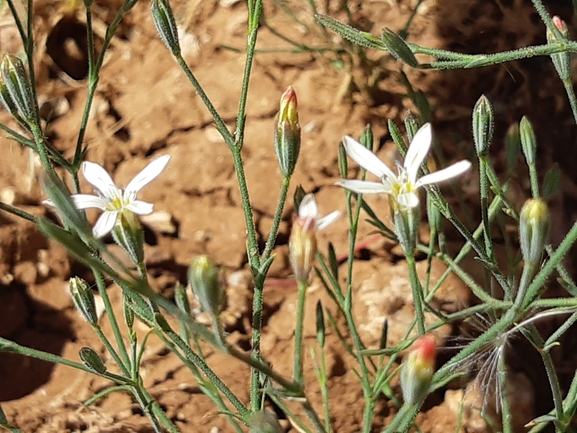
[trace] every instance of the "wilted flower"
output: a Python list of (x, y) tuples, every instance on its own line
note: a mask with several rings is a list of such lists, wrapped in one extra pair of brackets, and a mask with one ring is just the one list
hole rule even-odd
[(313, 263), (316, 252), (316, 231), (325, 228), (336, 220), (341, 212), (335, 211), (318, 220), (318, 208), (313, 194), (306, 194), (302, 200), (298, 210), (298, 214), (294, 222), (290, 238), (290, 258), (296, 278), (300, 281), (306, 281), (312, 268)]
[(471, 162), (464, 160), (460, 161), (445, 169), (417, 178), (418, 172), (430, 148), (432, 139), (431, 125), (427, 123), (417, 131), (406, 154), (403, 165), (397, 163), (397, 175), (371, 151), (350, 137), (345, 137), (343, 141), (344, 146), (349, 156), (365, 169), (381, 179), (381, 183), (358, 180), (340, 180), (336, 184), (358, 193), (385, 193), (391, 195), (394, 209), (398, 206), (405, 209), (418, 207), (419, 200), (417, 189), (422, 186), (447, 180), (460, 175), (471, 167)]
[(400, 381), (404, 399), (407, 404), (413, 404), (425, 397), (434, 373), (436, 352), (436, 337), (432, 334), (425, 334), (417, 339), (410, 348), (410, 351), (403, 361), (401, 369)]
[[(142, 201), (136, 199), (137, 193), (146, 185), (158, 176), (165, 169), (171, 155), (164, 155), (151, 162), (139, 173), (132, 179), (124, 190), (116, 186), (109, 174), (98, 164), (85, 161), (82, 165), (82, 172), (87, 181), (95, 187), (97, 195), (81, 194), (75, 194), (70, 196), (78, 209), (98, 208), (104, 211), (93, 228), (93, 235), (97, 238), (104, 236), (111, 231), (124, 214), (128, 220), (132, 219), (132, 214), (145, 215), (153, 212), (153, 204)], [(45, 203), (52, 204), (48, 199)]]

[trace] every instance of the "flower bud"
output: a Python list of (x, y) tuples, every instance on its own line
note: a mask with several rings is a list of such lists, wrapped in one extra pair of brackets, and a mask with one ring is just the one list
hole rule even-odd
[(180, 47), (177, 27), (173, 12), (168, 1), (166, 0), (151, 0), (151, 13), (156, 28), (163, 42), (172, 53), (174, 55), (180, 55), (181, 50)]
[(534, 166), (536, 162), (536, 138), (531, 122), (524, 115), (520, 123), (520, 135), (522, 147), (526, 160), (528, 165)]
[(417, 403), (426, 397), (435, 368), (436, 348), (436, 337), (432, 334), (425, 334), (417, 339), (410, 348), (410, 351), (403, 361), (401, 369), (400, 380), (403, 396), (406, 404), (413, 404)]
[(275, 414), (269, 411), (259, 411), (254, 414), (249, 422), (249, 433), (282, 433), (283, 429), (279, 423)]
[(88, 323), (93, 326), (97, 325), (98, 317), (95, 302), (94, 294), (85, 281), (77, 277), (71, 278), (69, 283), (70, 291), (74, 304)]
[(317, 251), (316, 228), (316, 223), (314, 218), (297, 216), (294, 221), (289, 241), (290, 259), (293, 269), (297, 281), (308, 281), (309, 275), (314, 263), (315, 256)]
[(478, 156), (483, 156), (488, 154), (489, 147), (493, 136), (494, 128), (494, 114), (491, 104), (484, 94), (482, 95), (477, 102), (473, 111), (473, 136), (476, 149)]
[(282, 173), (284, 177), (290, 177), (293, 173), (299, 156), (301, 136), (300, 135), (300, 127), (298, 119), (297, 100), (296, 94), (290, 85), (281, 96), (280, 107), (275, 135), (275, 149)]
[(27, 123), (38, 124), (37, 111), (37, 107), (29, 78), (27, 74), (26, 69), (22, 60), (15, 56), (11, 55), (5, 55), (0, 66), (0, 74), (12, 102), (18, 113)]
[(547, 242), (550, 229), (550, 215), (547, 204), (541, 199), (530, 199), (525, 202), (520, 214), (520, 227), (519, 232), (522, 255), (526, 264), (537, 265), (540, 263), (543, 252)]
[(104, 374), (107, 370), (107, 369), (102, 360), (95, 350), (89, 347), (82, 347), (79, 352), (79, 356), (83, 363), (91, 370), (99, 374)]
[[(571, 80), (570, 54), (567, 50), (563, 52), (551, 54), (551, 59), (560, 77), (564, 81)], [(557, 16), (552, 17), (553, 23), (564, 38), (564, 40), (567, 40), (569, 35), (568, 29), (566, 23)], [(547, 29), (546, 33), (547, 43), (553, 43), (560, 41), (553, 32)]]
[(207, 255), (202, 255), (195, 258), (190, 265), (188, 272), (188, 277), (189, 283), (201, 306), (204, 311), (210, 313), (211, 315), (218, 316), (224, 303), (224, 293), (220, 279), (219, 270), (215, 263)]
[(325, 344), (325, 340), (326, 332), (325, 325), (323, 308), (321, 300), (318, 300), (316, 306), (316, 330), (317, 340), (321, 348), (324, 348)]
[(418, 66), (418, 62), (410, 48), (404, 40), (399, 36), (390, 30), (386, 28), (381, 37), (382, 41), (391, 55), (397, 59), (403, 62), (412, 67)]

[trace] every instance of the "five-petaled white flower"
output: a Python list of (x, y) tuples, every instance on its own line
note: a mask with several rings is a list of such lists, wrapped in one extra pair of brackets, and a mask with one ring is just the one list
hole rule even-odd
[(123, 214), (130, 213), (141, 215), (151, 214), (153, 210), (153, 204), (142, 201), (136, 199), (137, 193), (146, 185), (158, 176), (164, 169), (170, 159), (170, 155), (164, 155), (151, 162), (129, 182), (125, 189), (118, 188), (104, 168), (95, 163), (83, 162), (82, 171), (86, 180), (96, 188), (97, 195), (81, 194), (75, 194), (70, 196), (78, 209), (96, 208), (104, 211), (97, 221), (93, 228), (93, 234), (96, 238), (100, 238), (112, 230)]
[(403, 164), (397, 163), (397, 175), (371, 151), (350, 137), (345, 137), (343, 143), (347, 154), (362, 167), (381, 179), (381, 183), (358, 180), (340, 180), (336, 184), (358, 193), (385, 193), (391, 195), (395, 203), (402, 208), (409, 209), (414, 208), (419, 205), (419, 198), (416, 190), (422, 186), (447, 180), (460, 175), (471, 167), (471, 162), (464, 160), (456, 163), (442, 170), (417, 178), (418, 172), (430, 148), (432, 139), (431, 125), (427, 123), (421, 127), (415, 135), (409, 147)]

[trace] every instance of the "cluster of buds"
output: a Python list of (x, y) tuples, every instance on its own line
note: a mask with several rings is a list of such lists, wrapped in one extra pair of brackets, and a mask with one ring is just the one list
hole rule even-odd
[(410, 405), (417, 403), (426, 397), (435, 368), (436, 348), (436, 337), (432, 334), (425, 334), (417, 339), (410, 348), (410, 351), (403, 361), (401, 369), (400, 380), (401, 387), (405, 403)]

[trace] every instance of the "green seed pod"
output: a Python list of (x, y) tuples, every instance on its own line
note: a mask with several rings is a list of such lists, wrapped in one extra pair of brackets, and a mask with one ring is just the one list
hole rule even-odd
[(550, 230), (550, 215), (547, 204), (541, 199), (528, 199), (525, 203), (520, 213), (520, 225), (519, 232), (522, 255), (526, 264), (535, 265), (539, 265), (547, 242)]
[(290, 177), (294, 171), (299, 156), (301, 140), (301, 132), (298, 117), (298, 107), (296, 94), (290, 85), (281, 96), (280, 107), (275, 134), (275, 149), (282, 173), (284, 177)]
[(96, 309), (94, 294), (85, 281), (77, 277), (71, 278), (69, 283), (70, 291), (74, 304), (88, 323), (93, 326), (96, 326), (98, 321), (98, 317)]
[(104, 374), (107, 370), (107, 369), (102, 360), (95, 350), (89, 347), (82, 347), (79, 352), (79, 356), (83, 363), (90, 369), (95, 372), (99, 374)]
[(473, 111), (473, 136), (476, 149), (478, 156), (480, 157), (488, 154), (490, 144), (493, 136), (494, 128), (494, 115), (491, 103), (489, 101), (483, 94), (477, 102)]
[(203, 310), (217, 317), (224, 303), (224, 293), (220, 279), (219, 270), (215, 263), (207, 255), (202, 255), (195, 258), (190, 265), (188, 272), (188, 277), (189, 283)]
[(156, 28), (163, 42), (172, 53), (174, 56), (180, 55), (181, 51), (176, 23), (173, 12), (168, 1), (166, 0), (151, 0), (151, 13)]

